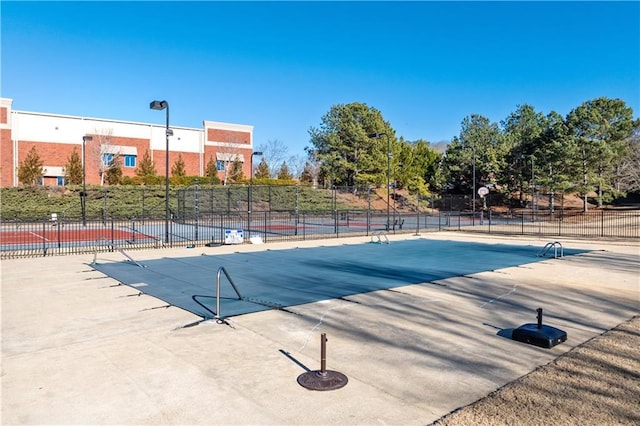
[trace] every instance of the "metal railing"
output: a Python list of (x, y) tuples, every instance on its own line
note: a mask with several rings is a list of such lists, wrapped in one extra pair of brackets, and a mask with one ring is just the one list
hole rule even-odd
[[(554, 252), (554, 258), (562, 257), (564, 256), (563, 247), (561, 243), (557, 241), (553, 242), (549, 242), (541, 249), (537, 255), (539, 257), (545, 257), (548, 252), (553, 248)], [(560, 256), (558, 256), (558, 248), (560, 251)]]
[(221, 284), (221, 275), (223, 272), (228, 281), (231, 285), (238, 297), (238, 300), (243, 300), (243, 299), (235, 284), (230, 276), (224, 267), (220, 267), (217, 271), (216, 278), (216, 295), (215, 293), (216, 301), (216, 310), (214, 318), (219, 320), (222, 319), (221, 314), (220, 302), (221, 288), (220, 290)]
[(592, 239), (640, 239), (640, 210), (599, 210), (586, 213), (559, 211), (554, 214), (539, 212), (533, 215), (529, 212), (503, 213), (484, 211), (473, 214), (465, 212), (397, 212), (396, 225), (388, 228), (386, 211), (333, 209), (316, 211), (267, 211), (210, 213), (183, 217), (176, 216), (169, 223), (169, 240), (164, 243), (165, 221), (158, 219), (105, 219), (87, 220), (85, 225), (79, 220), (68, 220), (58, 217), (56, 221), (7, 221), (0, 223), (0, 259), (114, 251), (117, 246), (128, 250), (186, 246), (187, 247), (225, 245), (225, 230), (242, 230), (246, 242), (256, 235), (263, 243), (374, 235), (382, 231), (389, 235), (425, 232), (450, 231), (462, 231), (492, 234), (587, 238)]

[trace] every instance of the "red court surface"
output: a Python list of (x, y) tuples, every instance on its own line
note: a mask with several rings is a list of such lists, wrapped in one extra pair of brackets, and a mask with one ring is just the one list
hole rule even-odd
[(6, 231), (0, 232), (0, 239), (1, 243), (6, 245), (31, 244), (45, 242), (81, 242), (88, 241), (111, 240), (149, 239), (154, 237), (137, 232), (128, 231), (103, 228), (77, 229), (66, 229), (53, 227), (45, 230), (24, 230)]

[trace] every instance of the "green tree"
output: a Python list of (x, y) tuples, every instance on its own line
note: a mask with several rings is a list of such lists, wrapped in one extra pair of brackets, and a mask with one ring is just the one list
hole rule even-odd
[[(505, 166), (505, 154), (508, 147), (502, 134), (496, 123), (490, 122), (488, 118), (474, 114), (463, 119), (459, 137), (455, 137), (448, 147), (443, 162), (446, 184), (446, 189), (456, 192), (467, 193), (475, 193), (479, 187), (487, 184), (494, 183), (504, 170)], [(473, 173), (475, 167), (475, 179)], [(472, 186), (475, 181), (475, 188)]]
[[(387, 181), (387, 144), (391, 145), (391, 160), (395, 146), (394, 133), (379, 111), (362, 103), (355, 103), (334, 105), (322, 118), (319, 128), (309, 128), (310, 141), (313, 146), (307, 149), (307, 153), (320, 163), (320, 174), (332, 185), (345, 185), (350, 186), (375, 184), (379, 186)], [(376, 133), (381, 137), (369, 137)]]
[(179, 153), (178, 157), (171, 169), (171, 176), (181, 177), (186, 176), (185, 163), (181, 153)]
[(135, 170), (135, 174), (140, 177), (151, 176), (156, 176), (156, 171), (154, 162), (152, 160), (148, 149), (146, 149), (142, 159), (139, 163)]
[(415, 142), (408, 142), (400, 138), (397, 151), (398, 151), (397, 160), (393, 162), (395, 167), (392, 171), (393, 179), (401, 188), (406, 187), (411, 191), (419, 191), (421, 195), (428, 195), (428, 190), (431, 186), (435, 187), (438, 186), (438, 172), (441, 155), (424, 140), (419, 140)]
[(262, 158), (256, 169), (254, 173), (254, 177), (258, 179), (266, 179), (270, 178), (270, 170), (268, 165), (264, 158)]
[(311, 166), (309, 162), (306, 162), (300, 177), (300, 182), (304, 182), (311, 183), (313, 182), (313, 171)]
[(218, 173), (216, 161), (213, 158), (213, 156), (210, 156), (210, 158), (206, 165), (205, 170), (205, 176), (210, 177), (217, 177)]
[(123, 176), (121, 157), (119, 156), (114, 156), (112, 163), (105, 173), (105, 181), (110, 185), (116, 185), (121, 183)]
[(617, 175), (617, 180), (621, 190), (631, 192), (640, 192), (640, 119), (635, 122), (634, 130), (628, 141), (629, 142), (626, 154), (619, 162), (616, 173)]
[(502, 172), (496, 179), (505, 189), (509, 194), (518, 189), (520, 196), (521, 203), (525, 193), (533, 188), (532, 176), (538, 176), (537, 172), (532, 175), (530, 164), (541, 166), (536, 150), (545, 126), (545, 118), (543, 114), (537, 111), (531, 106), (526, 104), (520, 106), (505, 119), (501, 123), (503, 129), (505, 149), (504, 166)]
[(625, 102), (619, 99), (612, 99), (601, 97), (583, 103), (569, 113), (566, 120), (569, 128), (576, 139), (582, 167), (582, 186), (581, 191), (584, 197), (583, 208), (587, 212), (587, 193), (595, 187), (597, 191), (598, 206), (601, 207), (603, 203), (603, 194), (606, 190), (613, 194), (613, 187), (612, 183), (615, 175), (615, 168), (628, 145), (626, 141), (632, 133), (633, 127), (633, 111)]
[(229, 180), (232, 182), (241, 182), (244, 180), (244, 176), (242, 168), (243, 164), (240, 159), (237, 155), (231, 164), (229, 174)]
[(72, 152), (68, 158), (64, 169), (65, 177), (65, 182), (68, 184), (77, 185), (83, 183), (83, 171), (82, 162), (79, 154), (76, 148), (74, 147)]
[(293, 178), (292, 174), (291, 174), (287, 165), (286, 162), (283, 162), (278, 172), (277, 177), (278, 180), (292, 180)]
[(26, 185), (35, 185), (40, 183), (44, 173), (43, 166), (43, 162), (40, 157), (35, 146), (32, 147), (25, 158), (24, 161), (20, 162), (18, 169), (18, 178), (20, 182)]
[(554, 212), (554, 193), (570, 191), (575, 188), (577, 166), (576, 161), (578, 157), (575, 141), (571, 136), (564, 120), (560, 114), (553, 111), (545, 117), (545, 123), (542, 133), (538, 139), (534, 153), (535, 162), (536, 184), (542, 185), (549, 194), (549, 211)]

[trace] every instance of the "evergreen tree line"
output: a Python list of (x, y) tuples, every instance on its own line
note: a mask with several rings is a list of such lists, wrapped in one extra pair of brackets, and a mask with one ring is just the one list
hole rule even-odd
[(554, 111), (545, 114), (526, 104), (519, 107), (498, 124), (481, 115), (473, 114), (464, 118), (458, 135), (442, 149), (424, 140), (408, 141), (396, 136), (395, 131), (378, 110), (361, 103), (335, 105), (322, 118), (320, 126), (309, 129), (311, 146), (306, 148), (310, 157), (304, 171), (326, 186), (385, 186), (388, 179), (392, 185), (422, 193), (446, 193), (469, 194), (484, 186), (493, 191), (521, 197), (532, 191), (551, 193), (577, 193), (584, 197), (585, 209), (588, 194), (595, 194), (599, 205), (625, 193), (640, 191), (640, 120), (633, 120), (633, 110), (622, 100), (600, 97), (583, 103), (564, 116)]

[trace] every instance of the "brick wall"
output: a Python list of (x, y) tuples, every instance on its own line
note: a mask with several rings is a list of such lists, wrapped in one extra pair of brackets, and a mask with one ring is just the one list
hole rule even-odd
[[(171, 171), (179, 157), (181, 155), (185, 165), (185, 172), (187, 176), (198, 176), (200, 168), (199, 164), (200, 158), (199, 153), (194, 153), (182, 152), (182, 153), (170, 151), (169, 154), (169, 176), (171, 176)], [(157, 175), (165, 176), (166, 158), (166, 150), (154, 150), (152, 154)]]
[(63, 166), (67, 163), (67, 159), (70, 155), (74, 147), (78, 149), (78, 153), (81, 154), (80, 149), (76, 145), (28, 141), (18, 141), (18, 164), (24, 161), (29, 151), (35, 146), (39, 156), (45, 166)]
[(11, 137), (11, 129), (0, 129), (0, 186), (13, 186), (13, 143)]
[(250, 133), (246, 132), (235, 131), (219, 129), (209, 128), (207, 130), (207, 141), (214, 142), (227, 142), (239, 144), (251, 144), (251, 137)]

